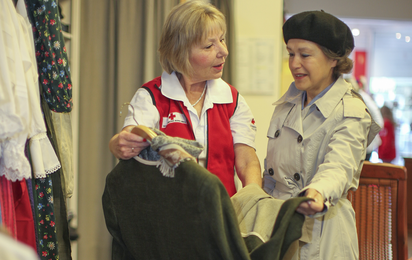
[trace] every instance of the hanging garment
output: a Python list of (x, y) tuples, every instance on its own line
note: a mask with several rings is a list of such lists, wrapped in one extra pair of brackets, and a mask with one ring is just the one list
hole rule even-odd
[(72, 87), (68, 57), (61, 29), (60, 17), (58, 9), (57, 1), (53, 0), (26, 0), (27, 6), (29, 13), (28, 15), (33, 28), (35, 46), (39, 77), (40, 84), (43, 90), (42, 92), (50, 109), (56, 112), (70, 112), (72, 108)]
[(28, 192), (27, 185), (24, 179), (23, 181), (17, 181), (12, 183), (13, 194), (15, 214), (16, 218), (16, 222), (17, 240), (31, 247), (35, 250), (37, 250), (36, 241), (34, 220), (31, 208), (30, 199)]
[(28, 18), (24, 0), (19, 0), (16, 7), (22, 27), (25, 46), (29, 53), (30, 60), (24, 61), (27, 65), (25, 76), (28, 89), (30, 116), (29, 132), (30, 144), (31, 162), (34, 178), (44, 178), (48, 174), (55, 172), (61, 167), (59, 161), (49, 140), (46, 133), (46, 127), (41, 109), (39, 87), (38, 82), (37, 65), (35, 56), (34, 43), (31, 25)]
[(2, 226), (2, 204), (1, 206), (2, 202), (1, 195), (2, 191), (1, 186), (0, 184), (0, 226)]
[(0, 176), (0, 184), (1, 188), (0, 199), (0, 206), (2, 207), (1, 212), (2, 210), (2, 221), (3, 225), (14, 239), (17, 237), (16, 226), (16, 222), (14, 204), (12, 185), (10, 180), (7, 180), (5, 176)]
[(37, 201), (36, 212), (38, 223), (37, 223), (36, 231), (38, 234), (39, 241), (37, 246), (39, 255), (41, 260), (59, 259), (58, 254), (58, 250), (56, 230), (55, 228), (56, 222), (54, 214), (54, 207), (53, 192), (51, 176), (50, 175), (45, 178), (39, 179), (35, 179), (35, 192)]
[[(11, 78), (14, 78), (14, 70), (10, 71), (10, 69), (13, 65), (14, 59), (13, 46), (15, 41), (12, 22), (10, 18), (8, 5), (10, 1), (1, 0), (0, 21), (0, 53), (3, 53), (0, 57), (0, 141), (13, 136), (13, 135), (22, 131), (24, 127), (22, 120), (17, 113), (14, 95), (14, 86)], [(0, 158), (2, 155), (2, 149), (0, 149)]]
[(53, 127), (53, 131), (55, 139), (57, 146), (54, 146), (56, 150), (58, 150), (59, 157), (61, 164), (61, 178), (63, 193), (65, 198), (69, 198), (73, 195), (74, 183), (73, 160), (72, 128), (71, 113), (57, 113), (50, 110), (50, 113), (53, 124), (48, 127)]
[(35, 233), (36, 227), (36, 223), (37, 223), (35, 211), (35, 205), (36, 205), (34, 196), (33, 187), (34, 183), (32, 179), (26, 179), (26, 183), (29, 196), (31, 209), (32, 214), (34, 223), (34, 227), (33, 225), (34, 230), (36, 245), (36, 249), (37, 247), (38, 239), (38, 235), (36, 231)]
[(59, 260), (71, 260), (71, 249), (69, 229), (67, 214), (66, 203), (66, 198), (63, 193), (62, 183), (61, 178), (61, 169), (54, 173), (50, 175), (52, 180), (53, 200), (55, 224), (56, 235), (58, 248)]
[[(71, 260), (71, 246), (69, 238), (69, 231), (66, 207), (66, 194), (63, 194), (64, 186), (63, 176), (64, 166), (56, 172), (52, 174), (48, 175), (48, 177), (50, 176), (53, 184), (52, 187), (53, 194), (54, 216), (56, 220), (55, 225), (56, 229), (58, 249), (59, 255), (59, 260)], [(55, 130), (55, 123), (52, 117), (52, 112), (45, 101), (42, 95), (42, 107), (44, 114), (48, 131), (48, 136), (51, 141), (54, 148), (57, 154), (58, 158), (66, 156), (59, 153), (60, 149), (59, 148), (60, 144), (58, 142), (58, 134)], [(65, 113), (54, 113), (56, 114), (67, 115), (71, 114)]]
[[(1, 87), (4, 93), (10, 93), (7, 86), (12, 86), (12, 92), (15, 106), (14, 115), (19, 118), (23, 125), (21, 130), (9, 136), (5, 135), (4, 138), (0, 138), (0, 148), (2, 156), (0, 156), (0, 175), (4, 175), (9, 179), (13, 181), (20, 180), (31, 177), (31, 172), (30, 165), (24, 154), (25, 145), (27, 138), (30, 138), (30, 146), (32, 157), (31, 163), (33, 167), (34, 177), (44, 177), (60, 168), (60, 164), (48, 138), (46, 134), (46, 128), (40, 106), (40, 98), (38, 82), (37, 67), (34, 52), (34, 44), (31, 30), (31, 26), (28, 20), (25, 5), (23, 0), (18, 0), (16, 8), (8, 1), (1, 0), (6, 8), (1, 10), (1, 16), (5, 23), (1, 25), (6, 26), (7, 33), (1, 34), (3, 41), (0, 41), (0, 46), (5, 48), (7, 55), (3, 56), (6, 61), (6, 66), (2, 66), (1, 71), (2, 82), (8, 83)], [(4, 111), (12, 113), (14, 111)]]
[[(10, 82), (8, 85), (12, 87), (16, 115), (20, 118), (23, 125), (22, 130), (0, 141), (0, 148), (1, 152), (0, 163), (0, 176), (6, 176), (6, 178), (13, 181), (31, 177), (31, 172), (30, 165), (24, 153), (25, 145), (28, 135), (28, 127), (30, 120), (30, 116), (28, 102), (28, 90), (25, 75), (25, 71), (30, 64), (25, 61), (30, 61), (29, 55), (24, 41), (24, 37), (20, 22), (14, 6), (12, 2), (8, 0), (1, 0), (2, 7), (0, 11), (2, 23), (0, 23), (3, 33), (3, 39), (5, 51), (1, 58), (7, 60), (7, 71)], [(2, 71), (1, 76), (5, 75)]]

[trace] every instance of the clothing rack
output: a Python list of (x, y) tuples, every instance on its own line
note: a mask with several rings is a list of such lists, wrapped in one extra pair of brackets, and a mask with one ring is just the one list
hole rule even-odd
[[(0, 57), (1, 81), (0, 89), (3, 95), (0, 99), (0, 118), (10, 123), (10, 127), (0, 134), (0, 226), (4, 227), (10, 235), (18, 241), (31, 247), (38, 255), (40, 259), (71, 259), (71, 251), (66, 206), (66, 201), (69, 192), (67, 188), (69, 183), (65, 169), (61, 163), (66, 154), (59, 149), (63, 141), (55, 125), (55, 119), (63, 112), (68, 115), (72, 107), (70, 71), (61, 28), (57, 0), (42, 1), (36, 0), (0, 0), (3, 13), (0, 17), (0, 31), (3, 35), (0, 39), (0, 51), (5, 54)], [(43, 68), (45, 60), (48, 64)], [(8, 59), (14, 62), (8, 64)]]

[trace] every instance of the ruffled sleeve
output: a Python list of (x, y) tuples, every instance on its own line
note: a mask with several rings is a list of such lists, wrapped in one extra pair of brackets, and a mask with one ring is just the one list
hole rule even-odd
[(34, 40), (31, 31), (31, 25), (28, 19), (27, 13), (24, 1), (19, 1), (17, 5), (17, 12), (21, 15), (20, 19), (22, 27), (22, 32), (24, 36), (24, 42), (29, 54), (25, 57), (23, 57), (24, 63), (29, 64), (25, 72), (25, 75), (29, 97), (29, 106), (31, 114), (29, 127), (30, 149), (31, 162), (33, 170), (34, 178), (43, 178), (61, 168), (61, 165), (46, 133), (46, 127), (41, 110), (40, 99), (40, 94), (38, 82), (37, 64), (36, 61), (34, 47)]

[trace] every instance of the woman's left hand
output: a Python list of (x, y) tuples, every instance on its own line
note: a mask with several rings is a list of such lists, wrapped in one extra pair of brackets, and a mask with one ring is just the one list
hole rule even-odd
[(305, 215), (314, 215), (315, 213), (322, 212), (324, 208), (324, 201), (323, 197), (317, 190), (309, 188), (305, 193), (305, 197), (312, 198), (315, 200), (313, 201), (302, 202), (296, 210), (298, 212)]

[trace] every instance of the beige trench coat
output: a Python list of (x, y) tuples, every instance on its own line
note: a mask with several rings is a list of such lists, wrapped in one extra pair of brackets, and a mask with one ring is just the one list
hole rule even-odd
[(358, 188), (359, 178), (366, 152), (366, 148), (380, 128), (372, 119), (362, 99), (353, 90), (351, 86), (341, 77), (335, 83), (328, 92), (309, 107), (302, 109), (302, 92), (292, 83), (287, 92), (281, 99), (274, 103), (275, 108), (267, 135), (269, 139), (265, 161), (264, 182), (264, 188), (266, 192), (276, 198), (285, 200), (289, 198), (298, 196), (309, 188), (313, 188), (320, 192), (325, 200), (325, 211), (306, 218), (302, 237), (300, 241), (300, 249), (295, 253), (299, 258), (312, 260), (319, 259), (358, 259), (358, 243), (356, 229), (355, 214), (351, 204), (346, 197), (348, 190)]

